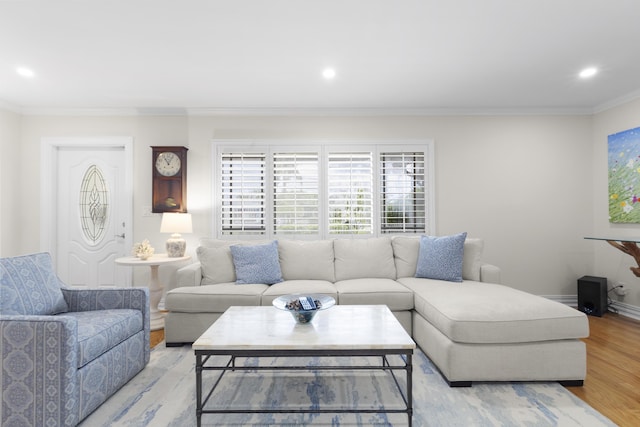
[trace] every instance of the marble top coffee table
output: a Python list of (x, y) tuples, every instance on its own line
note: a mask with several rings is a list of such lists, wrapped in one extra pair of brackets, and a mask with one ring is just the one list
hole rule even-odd
[[(203, 414), (245, 413), (280, 413), (284, 412), (309, 413), (386, 413), (399, 412), (407, 414), (410, 426), (412, 418), (412, 355), (416, 345), (388, 308), (383, 305), (365, 305), (353, 306), (337, 305), (317, 314), (311, 323), (297, 325), (290, 313), (271, 307), (231, 307), (193, 343), (196, 360), (196, 411), (198, 427)], [(288, 410), (259, 408), (241, 409), (212, 408), (206, 403), (226, 372), (236, 370), (272, 370), (273, 371), (299, 369), (314, 371), (325, 370), (343, 370), (348, 371), (381, 369), (391, 374), (407, 408), (385, 410), (381, 408), (342, 410), (316, 408)], [(257, 366), (244, 367), (235, 363), (237, 357), (320, 357), (324, 356), (379, 356), (380, 364), (376, 366), (327, 366)], [(202, 382), (202, 373), (209, 370), (220, 371), (219, 376), (208, 393), (203, 397)], [(404, 393), (395, 371), (405, 371), (405, 386)], [(224, 363), (213, 362), (213, 356), (226, 356)], [(390, 361), (390, 355), (401, 355)]]

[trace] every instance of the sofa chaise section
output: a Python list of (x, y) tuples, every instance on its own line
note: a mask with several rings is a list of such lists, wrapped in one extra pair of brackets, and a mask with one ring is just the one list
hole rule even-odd
[(580, 339), (588, 336), (588, 326), (584, 314), (563, 304), (497, 284), (468, 281), (456, 283), (415, 278), (397, 279), (415, 293), (415, 307), (413, 317), (414, 339), (436, 365), (450, 384), (456, 386), (468, 386), (474, 381), (515, 381), (550, 380), (572, 385), (580, 385), (586, 374), (586, 347)]

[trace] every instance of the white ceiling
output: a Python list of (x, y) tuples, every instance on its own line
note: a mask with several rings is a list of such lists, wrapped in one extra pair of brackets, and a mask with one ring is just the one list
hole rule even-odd
[[(0, 105), (29, 114), (45, 111), (115, 110), (154, 113), (190, 113), (213, 111), (271, 111), (454, 112), (553, 112), (588, 113), (640, 96), (640, 0), (171, 0), (0, 0)], [(601, 73), (586, 82), (576, 75), (585, 66), (598, 66)], [(15, 74), (16, 66), (28, 66), (37, 74), (28, 80)], [(338, 76), (330, 82), (320, 75), (327, 65), (335, 68)]]

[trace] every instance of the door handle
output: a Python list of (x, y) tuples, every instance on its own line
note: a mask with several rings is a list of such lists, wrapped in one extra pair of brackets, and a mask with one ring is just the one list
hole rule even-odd
[(125, 233), (121, 233), (123, 234), (118, 234), (114, 235), (114, 237), (125, 238)]

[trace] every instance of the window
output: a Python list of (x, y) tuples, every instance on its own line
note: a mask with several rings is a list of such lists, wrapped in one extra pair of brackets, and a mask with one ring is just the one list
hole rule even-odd
[(381, 182), (381, 229), (382, 233), (405, 232), (425, 232), (426, 209), (425, 204), (425, 157), (423, 152), (385, 152), (380, 155)]
[(265, 227), (265, 181), (266, 155), (259, 153), (232, 153), (223, 153), (221, 160), (221, 193), (222, 197), (221, 206), (222, 216), (221, 227), (223, 234), (263, 234)]
[(318, 234), (319, 228), (319, 165), (317, 153), (277, 153), (273, 154), (273, 234)]
[(281, 236), (300, 238), (323, 238), (347, 236), (372, 236), (390, 233), (434, 233), (432, 209), (433, 188), (432, 145), (428, 142), (420, 145), (394, 144), (330, 144), (319, 146), (302, 143), (293, 147), (268, 143), (243, 147), (216, 142), (214, 184), (214, 200), (220, 201), (216, 209), (214, 229), (219, 230), (219, 236), (255, 235), (270, 238)]
[(328, 196), (329, 234), (372, 234), (373, 226), (373, 165), (371, 152), (343, 152), (339, 153), (328, 153)]

